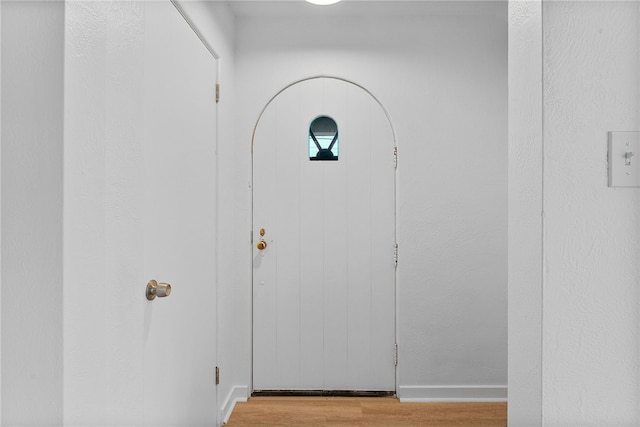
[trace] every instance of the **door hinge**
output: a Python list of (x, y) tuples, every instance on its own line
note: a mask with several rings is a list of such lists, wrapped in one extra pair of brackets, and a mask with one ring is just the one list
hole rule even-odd
[(216, 103), (219, 103), (220, 99), (220, 83), (216, 83), (215, 88), (215, 97)]
[(220, 384), (220, 371), (219, 367), (216, 366), (215, 369), (215, 384), (218, 385)]
[(397, 267), (398, 263), (398, 246), (397, 242), (394, 246), (394, 266)]
[(398, 366), (398, 345), (396, 342), (394, 345), (394, 366)]
[(394, 148), (394, 168), (397, 168), (398, 162), (398, 148), (396, 145)]

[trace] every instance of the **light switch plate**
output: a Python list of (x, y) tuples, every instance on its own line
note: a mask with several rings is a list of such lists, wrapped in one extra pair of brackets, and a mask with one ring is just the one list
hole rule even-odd
[(640, 187), (640, 132), (609, 132), (608, 153), (609, 187)]

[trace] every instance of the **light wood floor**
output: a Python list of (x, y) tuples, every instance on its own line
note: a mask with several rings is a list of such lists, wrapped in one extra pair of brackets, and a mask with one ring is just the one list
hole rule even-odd
[(396, 398), (306, 397), (251, 397), (247, 403), (237, 403), (227, 426), (232, 427), (267, 426), (278, 427), (296, 426), (313, 427), (350, 427), (354, 426), (399, 427), (507, 427), (507, 403), (400, 403)]

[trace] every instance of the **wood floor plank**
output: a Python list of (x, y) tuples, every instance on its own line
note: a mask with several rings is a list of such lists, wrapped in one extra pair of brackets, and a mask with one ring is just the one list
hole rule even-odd
[(251, 397), (248, 402), (237, 404), (227, 426), (232, 427), (270, 426), (277, 427), (462, 427), (507, 427), (507, 403), (401, 403), (397, 398), (306, 397)]

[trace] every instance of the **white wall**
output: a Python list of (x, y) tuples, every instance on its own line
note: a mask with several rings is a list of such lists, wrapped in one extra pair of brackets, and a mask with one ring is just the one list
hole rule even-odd
[(62, 214), (63, 76), (64, 4), (59, 2), (6, 2), (2, 3), (2, 166), (2, 312), (2, 425), (21, 426), (25, 425), (56, 426), (62, 423)]
[(143, 80), (144, 9), (138, 3), (67, 2), (65, 18), (65, 134), (64, 161), (65, 186), (64, 299), (64, 425), (142, 425), (144, 417), (143, 351), (139, 343), (143, 338), (143, 329), (133, 326), (144, 324), (134, 296), (136, 284), (145, 283), (140, 268), (143, 241), (141, 211), (133, 202), (139, 198), (140, 176), (132, 170), (141, 157), (141, 95)]
[(242, 304), (236, 327), (242, 339), (237, 361), (242, 367), (244, 384), (250, 384), (250, 327), (251, 299), (249, 233), (250, 228), (249, 151), (252, 130), (261, 109), (278, 90), (300, 78), (321, 74), (334, 75), (360, 83), (378, 97), (390, 114), (398, 135), (400, 158), (398, 177), (398, 221), (400, 260), (398, 271), (400, 364), (399, 369), (400, 396), (404, 398), (502, 398), (506, 397), (507, 369), (506, 253), (507, 249), (507, 101), (507, 31), (506, 7), (497, 15), (388, 16), (367, 19), (350, 16), (327, 19), (270, 16), (269, 19), (241, 17), (237, 25), (237, 66), (238, 96), (236, 213), (237, 295)]
[(607, 188), (607, 131), (640, 130), (639, 6), (637, 2), (604, 2), (544, 2), (544, 9), (544, 255), (543, 404), (544, 426), (628, 426), (640, 424), (640, 374), (638, 370), (640, 330), (639, 290), (640, 272), (638, 265), (640, 253), (640, 188)]

